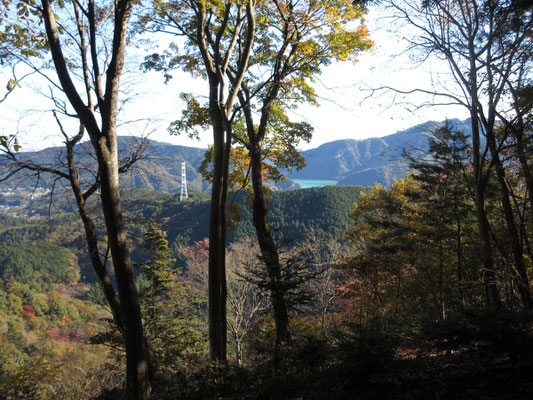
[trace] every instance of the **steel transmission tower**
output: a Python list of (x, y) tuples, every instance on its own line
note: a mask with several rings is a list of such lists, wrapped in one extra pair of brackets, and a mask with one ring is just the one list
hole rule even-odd
[(186, 171), (186, 163), (184, 160), (182, 163), (181, 186), (180, 199), (180, 202), (188, 198), (187, 188)]

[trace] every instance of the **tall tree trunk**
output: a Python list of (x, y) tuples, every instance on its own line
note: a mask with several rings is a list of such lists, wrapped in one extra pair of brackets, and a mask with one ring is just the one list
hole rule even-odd
[(77, 141), (67, 143), (67, 158), (69, 173), (70, 184), (78, 206), (78, 211), (83, 223), (89, 254), (93, 268), (97, 275), (102, 286), (103, 292), (110, 306), (113, 317), (119, 330), (124, 334), (125, 330), (121, 312), (119, 299), (113, 287), (111, 279), (107, 271), (105, 266), (100, 257), (98, 249), (98, 240), (95, 226), (86, 208), (85, 198), (78, 179), (78, 172), (75, 166), (73, 148)]
[[(134, 278), (120, 202), (116, 123), (118, 102), (119, 85), (125, 59), (126, 31), (134, 0), (116, 0), (115, 7), (113, 41), (110, 60), (107, 69), (105, 93), (98, 92), (98, 100), (101, 117), (101, 129), (97, 122), (92, 109), (85, 104), (71, 78), (68, 65), (63, 53), (55, 17), (49, 0), (42, 0), (42, 15), (45, 25), (50, 50), (60, 85), (81, 122), (86, 128), (96, 155), (101, 181), (101, 201), (118, 289), (122, 319), (125, 330), (127, 390), (128, 399), (143, 400), (149, 397), (150, 389), (147, 349), (142, 324), (141, 314), (138, 294)], [(95, 24), (94, 14), (89, 24)], [(96, 53), (95, 42), (91, 51)], [(98, 70), (97, 64), (93, 67)]]
[[(486, 305), (490, 309), (500, 309), (501, 303), (496, 283), (490, 235), (490, 228), (486, 214), (485, 205), (485, 194), (486, 180), (485, 175), (487, 172), (483, 170), (483, 165), (480, 147), (480, 129), (478, 117), (476, 109), (477, 100), (472, 100), (471, 120), (473, 148), (473, 166), (475, 189), (475, 204), (478, 229), (481, 242), (480, 254), (482, 269), (482, 274), (485, 290)], [(477, 87), (475, 84), (471, 87)]]
[[(209, 236), (209, 276), (208, 280), (209, 302), (209, 325), (210, 355), (212, 360), (226, 361), (227, 326), (226, 315), (226, 303), (227, 295), (225, 257), (226, 235), (226, 206), (232, 133), (230, 118), (234, 102), (244, 78), (251, 52), (255, 35), (255, 3), (251, 1), (246, 4), (246, 19), (248, 24), (244, 41), (238, 41), (237, 36), (233, 36), (232, 44), (225, 48), (221, 41), (226, 34), (230, 36), (241, 33), (240, 21), (238, 28), (232, 28), (228, 25), (233, 3), (224, 3), (224, 20), (218, 28), (212, 29), (212, 21), (207, 12), (207, 5), (197, 1), (195, 13), (197, 18), (196, 43), (200, 52), (208, 78), (209, 86), (209, 111), (214, 139), (214, 151)], [(238, 58), (238, 67), (234, 69), (228, 66), (237, 41), (242, 52)], [(230, 87), (226, 88), (227, 78), (231, 81)]]
[(101, 201), (117, 283), (121, 308), (125, 331), (127, 382), (127, 391), (128, 399), (148, 399), (150, 392), (149, 372), (148, 363), (148, 354), (143, 329), (139, 298), (135, 282), (121, 206), (118, 173), (118, 160), (116, 148), (116, 135), (110, 135), (109, 148), (105, 138), (100, 139), (95, 145), (101, 176)]
[(248, 140), (248, 147), (252, 180), (253, 196), (253, 220), (263, 261), (265, 265), (269, 281), (270, 293), (276, 327), (276, 352), (282, 342), (290, 338), (288, 310), (286, 299), (286, 290), (283, 286), (281, 274), (281, 267), (279, 257), (279, 250), (270, 230), (265, 196), (263, 188), (262, 153), (262, 142), (266, 134), (268, 122), (272, 105), (280, 87), (279, 80), (272, 87), (263, 104), (259, 126), (255, 127), (251, 111), (249, 95), (246, 89), (238, 95), (245, 116)]
[(229, 154), (226, 147), (232, 145), (223, 143), (225, 131), (223, 122), (220, 117), (220, 110), (216, 104), (212, 104), (210, 108), (213, 124), (214, 147), (213, 176), (210, 211), (208, 284), (209, 300), (208, 313), (210, 356), (212, 360), (226, 361), (227, 330), (226, 311), (227, 288), (226, 284), (225, 261), (226, 229), (226, 216), (227, 180), (228, 174)]
[(264, 196), (261, 158), (261, 146), (258, 142), (257, 138), (254, 134), (254, 141), (250, 140), (250, 145), (251, 171), (253, 190), (253, 219), (262, 256), (268, 273), (270, 290), (276, 328), (276, 342), (278, 346), (283, 341), (289, 338), (289, 323), (285, 292), (281, 278), (281, 269), (279, 257), (278, 248), (272, 236), (269, 224), (265, 196)]
[(484, 193), (477, 191), (475, 200), (477, 223), (478, 221), (478, 230), (481, 242), (481, 255), (482, 275), (485, 288), (486, 305), (490, 309), (496, 309), (500, 308), (501, 304), (496, 282), (490, 237), (490, 227), (486, 215)]
[(487, 133), (487, 137), (492, 157), (494, 161), (496, 173), (498, 180), (501, 201), (508, 235), (511, 242), (511, 249), (514, 267), (512, 273), (520, 295), (524, 309), (529, 310), (533, 307), (533, 301), (531, 294), (528, 278), (524, 262), (522, 245), (520, 241), (520, 235), (515, 220), (510, 198), (510, 194), (507, 185), (505, 174), (505, 170), (499, 157), (494, 136), (494, 132)]

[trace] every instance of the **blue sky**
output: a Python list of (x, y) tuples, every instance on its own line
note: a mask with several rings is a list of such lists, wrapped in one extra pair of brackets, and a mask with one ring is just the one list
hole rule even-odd
[[(314, 139), (308, 144), (301, 145), (303, 149), (314, 148), (325, 142), (341, 139), (361, 139), (388, 135), (415, 125), (431, 120), (441, 121), (447, 118), (468, 118), (468, 113), (462, 107), (452, 106), (444, 106), (428, 108), (417, 108), (417, 106), (433, 99), (421, 95), (397, 96), (390, 92), (384, 92), (379, 96), (369, 97), (370, 89), (385, 86), (408, 90), (418, 87), (430, 88), (434, 84), (436, 79), (446, 79), (447, 66), (429, 62), (422, 66), (415, 66), (409, 54), (399, 55), (404, 47), (401, 37), (409, 33), (391, 24), (384, 12), (374, 9), (368, 15), (367, 22), (375, 47), (372, 51), (361, 54), (357, 63), (338, 63), (328, 66), (315, 82), (321, 105), (317, 107), (306, 105), (291, 113), (292, 118), (309, 122), (315, 127)], [(163, 78), (157, 73), (150, 74), (146, 84), (146, 101), (140, 98), (137, 107), (133, 107), (128, 111), (130, 118), (142, 114), (143, 110), (152, 116), (159, 115), (163, 125), (151, 136), (157, 140), (178, 144), (207, 146), (212, 140), (209, 132), (203, 135), (200, 142), (192, 142), (183, 137), (170, 137), (166, 131), (169, 121), (179, 118), (182, 106), (177, 95), (180, 91), (196, 93), (202, 95), (206, 93), (207, 87), (205, 81), (192, 79), (189, 75), (179, 72), (173, 72), (174, 78), (166, 85), (162, 85)], [(151, 86), (158, 88), (158, 92), (150, 94)]]
[[(406, 98), (389, 92), (369, 98), (369, 89), (386, 86), (407, 90), (419, 87), (429, 88), (437, 80), (446, 80), (446, 66), (428, 63), (415, 67), (409, 55), (398, 55), (404, 47), (401, 36), (407, 34), (392, 25), (382, 11), (371, 10), (367, 18), (369, 29), (376, 46), (374, 50), (361, 55), (357, 63), (332, 64), (316, 79), (315, 86), (321, 102), (320, 107), (305, 105), (292, 113), (292, 119), (307, 121), (315, 127), (314, 139), (308, 144), (303, 144), (302, 149), (314, 148), (325, 142), (341, 139), (360, 139), (387, 135), (429, 120), (442, 120), (446, 118), (467, 118), (466, 111), (460, 107), (448, 106), (418, 108), (417, 106), (433, 99), (417, 95)], [(182, 106), (179, 96), (179, 92), (190, 92), (201, 95), (205, 94), (207, 89), (206, 82), (179, 71), (173, 73), (174, 78), (165, 85), (161, 74), (154, 72), (143, 74), (133, 62), (130, 71), (122, 78), (130, 99), (121, 114), (121, 121), (130, 121), (120, 127), (120, 135), (148, 135), (155, 140), (188, 146), (205, 147), (212, 141), (210, 131), (202, 135), (200, 142), (191, 140), (184, 136), (170, 136), (166, 129), (170, 122), (180, 117)], [(5, 135), (18, 131), (24, 149), (33, 150), (61, 144), (61, 137), (57, 135), (50, 113), (44, 112), (50, 108), (49, 102), (37, 92), (48, 90), (30, 79), (14, 92), (0, 107), (3, 125), (0, 129), (0, 134)], [(8, 77), (6, 70), (1, 70), (3, 83)]]

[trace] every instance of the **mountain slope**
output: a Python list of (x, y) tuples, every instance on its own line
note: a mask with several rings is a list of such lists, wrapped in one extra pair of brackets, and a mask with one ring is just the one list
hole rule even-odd
[[(288, 175), (289, 179), (334, 180), (341, 186), (352, 185), (374, 186), (378, 182), (387, 186), (391, 184), (394, 178), (401, 178), (409, 169), (402, 156), (404, 151), (424, 154), (428, 146), (429, 132), (444, 123), (431, 121), (385, 137), (360, 140), (347, 139), (325, 143), (317, 148), (301, 152), (307, 161), (307, 167)], [(188, 189), (209, 192), (209, 186), (197, 172), (206, 149), (175, 145), (148, 140), (142, 143), (138, 137), (119, 137), (119, 158), (124, 158), (140, 145), (146, 145), (146, 150), (141, 158), (128, 173), (121, 176), (121, 184), (124, 189), (144, 188), (150, 190), (175, 193), (181, 189), (181, 162), (186, 161)], [(64, 149), (57, 147), (35, 152), (22, 152), (18, 155), (23, 159), (52, 167), (63, 164), (65, 158)], [(80, 144), (76, 149), (76, 159), (80, 165), (85, 165), (86, 169), (80, 172), (82, 177), (89, 177), (95, 169), (94, 157), (90, 151), (90, 146)], [(35, 176), (20, 175), (3, 183), (0, 189), (18, 187), (29, 191), (34, 189), (36, 182)], [(468, 121), (450, 120), (451, 125), (468, 133), (470, 132)], [(40, 187), (51, 188), (53, 179), (50, 175), (41, 174)], [(294, 189), (293, 181), (278, 185), (274, 189)], [(0, 159), (0, 170), (5, 162)]]
[[(181, 162), (186, 161), (187, 182), (189, 189), (207, 191), (209, 186), (197, 171), (203, 158), (205, 149), (168, 144), (134, 137), (118, 137), (119, 160), (125, 160), (129, 157), (139, 148), (143, 149), (141, 157), (127, 173), (121, 175), (121, 186), (126, 189), (139, 188), (174, 193), (180, 191), (181, 181)], [(40, 151), (32, 152), (19, 152), (18, 157), (22, 160), (65, 171), (65, 149), (61, 147), (51, 147)], [(34, 174), (22, 171), (2, 184), (2, 188), (11, 188), (15, 187), (32, 191), (35, 186), (51, 189), (55, 176), (45, 173), (41, 173), (38, 182)], [(93, 183), (92, 175), (97, 168), (91, 146), (86, 143), (75, 146), (75, 160), (80, 169), (81, 182)], [(4, 159), (0, 159), (1, 177), (9, 167), (9, 162)]]
[[(403, 152), (416, 153), (424, 153), (428, 146), (429, 132), (442, 125), (443, 122), (430, 121), (397, 133), (379, 138), (372, 138), (360, 140), (346, 139), (326, 143), (314, 149), (308, 150), (302, 153), (306, 159), (308, 166), (289, 175), (290, 179), (309, 179), (336, 180), (338, 185), (355, 185), (372, 186), (379, 182), (385, 185), (390, 185), (394, 178), (401, 178), (409, 169), (402, 156)], [(451, 125), (466, 132), (470, 132), (468, 120), (463, 121), (455, 119), (448, 121)]]
[[(43, 254), (54, 253), (55, 264), (42, 266), (48, 274), (64, 276), (69, 282), (78, 277), (87, 282), (96, 281), (87, 253), (82, 225), (75, 211), (64, 213), (57, 212), (50, 218), (0, 218), (0, 279), (28, 280), (39, 268)], [(279, 240), (286, 238), (297, 240), (305, 238), (312, 230), (323, 234), (332, 240), (343, 240), (345, 234), (352, 224), (349, 214), (365, 189), (361, 187), (329, 187), (272, 192), (268, 198), (270, 222)], [(179, 195), (138, 189), (124, 192), (123, 203), (133, 259), (137, 264), (146, 261), (147, 253), (141, 248), (148, 220), (155, 220), (168, 235), (169, 244), (174, 253), (181, 246), (190, 245), (207, 237), (209, 224), (209, 195), (192, 190), (189, 200), (179, 202)], [(247, 206), (246, 195), (241, 192), (233, 201), (240, 204), (242, 213), (240, 221), (231, 223), (228, 242), (249, 241), (256, 237), (251, 211)], [(102, 218), (96, 214), (95, 218), (100, 237), (105, 237)], [(47, 279), (44, 274), (41, 280), (46, 285)]]

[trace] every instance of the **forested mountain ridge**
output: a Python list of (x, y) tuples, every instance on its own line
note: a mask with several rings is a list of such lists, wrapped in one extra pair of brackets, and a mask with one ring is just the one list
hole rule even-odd
[[(302, 152), (308, 166), (289, 175), (293, 179), (310, 179), (333, 180), (337, 181), (337, 185), (350, 185), (373, 186), (378, 182), (385, 186), (390, 186), (395, 178), (402, 178), (409, 169), (408, 164), (403, 158), (403, 152), (418, 154), (423, 154), (427, 153), (430, 132), (443, 125), (444, 122), (429, 121), (381, 138), (371, 138), (359, 140), (351, 139), (340, 140), (326, 143), (316, 148)], [(466, 133), (470, 132), (469, 121), (465, 120), (451, 119), (449, 124)]]
[[(6, 217), (0, 225), (0, 278), (6, 279), (10, 276), (25, 283), (28, 274), (36, 273), (40, 275), (39, 269), (40, 257), (49, 253), (29, 254), (23, 257), (36, 258), (25, 263), (25, 269), (19, 270), (24, 276), (18, 276), (14, 265), (23, 250), (31, 248), (39, 249), (40, 243), (63, 257), (65, 261), (57, 262), (55, 275), (76, 275), (86, 281), (93, 282), (93, 274), (85, 247), (81, 224), (71, 212), (65, 214), (55, 215), (52, 219), (30, 220)], [(330, 238), (342, 238), (351, 226), (349, 215), (361, 194), (367, 190), (361, 187), (329, 187), (305, 189), (285, 192), (281, 191), (273, 192), (269, 197), (271, 221), (272, 226), (276, 229), (278, 239), (300, 240), (306, 237), (312, 230), (320, 232)], [(179, 203), (179, 195), (138, 189), (124, 192), (124, 206), (128, 228), (133, 245), (132, 255), (136, 262), (142, 262), (147, 257), (140, 248), (148, 220), (155, 220), (167, 234), (170, 248), (174, 251), (181, 246), (188, 246), (207, 237), (209, 224), (209, 204), (208, 195), (193, 190), (189, 199)], [(252, 214), (246, 203), (246, 194), (241, 193), (231, 201), (240, 205), (240, 218), (233, 218), (228, 242), (251, 241), (255, 236), (252, 220)], [(22, 250), (14, 253), (11, 248), (18, 248)], [(70, 278), (65, 278), (65, 282), (71, 282)], [(63, 203), (56, 206), (67, 206)]]
[[(176, 145), (128, 136), (118, 137), (118, 146), (119, 158), (125, 163), (134, 156), (139, 157), (127, 173), (121, 175), (121, 186), (126, 189), (139, 188), (174, 193), (180, 191), (181, 181), (181, 162), (186, 161), (188, 187), (194, 190), (207, 191), (209, 186), (197, 172), (206, 149)], [(18, 155), (20, 160), (33, 162), (38, 165), (55, 168), (64, 168), (65, 164), (66, 154), (64, 147), (51, 147), (39, 151), (27, 152), (21, 151)], [(85, 170), (79, 171), (82, 177), (92, 174), (96, 167), (94, 157), (87, 144), (82, 143), (75, 146), (75, 158), (86, 166)], [(34, 189), (37, 180), (25, 174), (19, 174), (3, 184), (4, 188), (16, 188)], [(51, 188), (54, 177), (46, 173), (41, 173), (38, 187)], [(0, 168), (8, 165), (9, 161), (2, 159), (0, 163)]]
[[(314, 149), (302, 151), (308, 165), (300, 171), (295, 171), (288, 175), (289, 183), (276, 185), (277, 189), (294, 189), (298, 187), (290, 179), (306, 179), (335, 180), (339, 186), (357, 185), (372, 186), (379, 183), (389, 187), (394, 178), (402, 178), (409, 169), (403, 157), (403, 152), (427, 152), (429, 133), (444, 122), (429, 121), (388, 136), (358, 140), (352, 139), (339, 140), (326, 143)], [(121, 182), (124, 189), (142, 188), (155, 191), (174, 193), (180, 191), (181, 179), (181, 162), (186, 161), (188, 188), (208, 193), (209, 185), (203, 181), (198, 171), (206, 149), (176, 145), (147, 139), (141, 141), (138, 137), (118, 137), (119, 153), (123, 159), (130, 157), (130, 153), (142, 145), (145, 149), (141, 157), (127, 173), (122, 175)], [(40, 151), (20, 153), (21, 158), (42, 165), (59, 165), (64, 163), (65, 151), (60, 147), (52, 147)], [(8, 180), (2, 187), (17, 187), (33, 189), (35, 185), (35, 179), (19, 179)], [(94, 161), (83, 145), (76, 146), (79, 159), (90, 164)], [(469, 132), (468, 122), (455, 119), (449, 122), (464, 132)], [(40, 186), (50, 188), (52, 180), (43, 172)]]

